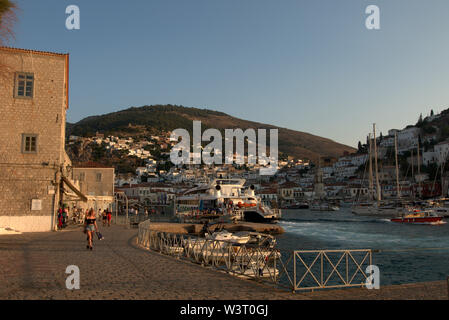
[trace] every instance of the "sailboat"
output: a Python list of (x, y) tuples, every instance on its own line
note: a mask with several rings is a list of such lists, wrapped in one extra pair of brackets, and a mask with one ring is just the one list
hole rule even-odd
[[(376, 184), (376, 201), (374, 202), (369, 201), (364, 203), (360, 203), (352, 207), (352, 213), (356, 215), (382, 217), (395, 217), (403, 213), (404, 207), (399, 203), (388, 203), (382, 202), (381, 187), (379, 181), (377, 154), (376, 131), (375, 124), (373, 124), (373, 143), (371, 141), (371, 133), (368, 138), (369, 142), (369, 195), (371, 200), (373, 196), (372, 157), (372, 149), (374, 149), (374, 157)], [(397, 135), (395, 135), (396, 170), (396, 181), (398, 196), (400, 192), (397, 158)]]
[[(444, 177), (443, 173), (445, 164), (447, 159), (448, 154), (447, 152), (441, 162), (440, 168), (441, 180), (441, 195), (439, 199), (434, 199), (436, 200), (429, 201), (430, 209), (436, 214), (444, 218), (448, 218), (449, 216), (449, 198), (446, 198), (447, 194), (447, 188), (444, 187), (445, 183), (444, 182)], [(434, 184), (435, 186), (435, 182), (434, 180)], [(438, 169), (437, 172), (438, 174)], [(436, 181), (436, 176), (435, 179)]]

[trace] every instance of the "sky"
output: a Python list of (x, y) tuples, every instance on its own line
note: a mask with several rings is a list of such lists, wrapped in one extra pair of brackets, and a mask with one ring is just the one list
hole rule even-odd
[[(437, 113), (449, 107), (449, 0), (188, 0), (130, 0), (126, 1), (88, 0), (15, 0), (20, 9), (15, 27), (15, 38), (7, 44), (19, 48), (70, 53), (70, 106), (67, 116), (69, 122), (76, 122), (88, 116), (108, 113), (136, 106), (159, 104), (172, 104), (216, 110), (241, 118), (310, 133), (355, 147), (359, 140), (364, 142), (374, 123), (384, 135), (392, 128), (402, 129), (407, 125), (416, 123), (420, 114), (428, 115), (432, 109)], [(364, 24), (367, 17), (365, 10), (368, 5), (377, 5), (380, 10), (380, 30), (368, 30)], [(80, 30), (66, 29), (66, 8), (76, 4), (80, 10)]]

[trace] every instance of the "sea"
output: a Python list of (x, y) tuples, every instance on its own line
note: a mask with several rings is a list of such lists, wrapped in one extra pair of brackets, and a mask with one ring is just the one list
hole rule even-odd
[(449, 275), (449, 222), (439, 225), (420, 225), (395, 223), (383, 218), (357, 216), (351, 213), (350, 207), (342, 207), (339, 211), (321, 212), (306, 210), (282, 210), (282, 219), (279, 223), (285, 230), (284, 234), (277, 236), (277, 247), (284, 252), (291, 252), (295, 250), (313, 250), (374, 249), (371, 263), (379, 268), (381, 285), (390, 285), (419, 282), (446, 280)]

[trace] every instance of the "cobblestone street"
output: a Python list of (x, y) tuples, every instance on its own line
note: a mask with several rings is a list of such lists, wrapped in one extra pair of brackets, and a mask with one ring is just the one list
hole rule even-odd
[[(202, 299), (250, 300), (287, 299), (447, 299), (447, 290), (445, 281), (386, 287), (376, 290), (369, 290), (362, 288), (301, 293), (292, 293), (274, 289), (268, 286), (250, 281), (240, 279), (184, 261), (178, 260), (138, 248), (135, 244), (136, 229), (126, 229), (120, 225), (100, 229), (106, 239), (102, 241), (95, 240), (93, 251), (86, 250), (85, 235), (81, 232), (81, 228), (74, 228), (58, 232), (36, 233), (0, 236), (0, 299), (157, 299), (171, 300)], [(65, 284), (67, 275), (65, 271), (68, 265), (77, 265), (80, 270), (80, 290), (67, 290)]]

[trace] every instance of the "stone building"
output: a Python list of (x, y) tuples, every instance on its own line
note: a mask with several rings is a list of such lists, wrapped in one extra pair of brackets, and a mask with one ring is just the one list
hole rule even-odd
[[(115, 175), (113, 167), (106, 167), (94, 162), (75, 164), (71, 171), (72, 173), (71, 178), (79, 189), (87, 198), (87, 203), (75, 197), (73, 201), (66, 196), (65, 202), (70, 203), (72, 208), (74, 204), (77, 208), (88, 209), (92, 208), (98, 212), (98, 210), (111, 209), (112, 211), (112, 205), (114, 201), (114, 187)], [(72, 199), (76, 195), (71, 195)]]
[(65, 135), (66, 113), (68, 101), (69, 55), (39, 51), (0, 47), (0, 227), (9, 227), (23, 232), (32, 231), (49, 231), (55, 228), (55, 214), (62, 199), (64, 187), (72, 188), (81, 199), (86, 200), (83, 196), (70, 182), (66, 168), (72, 164), (65, 151)]

